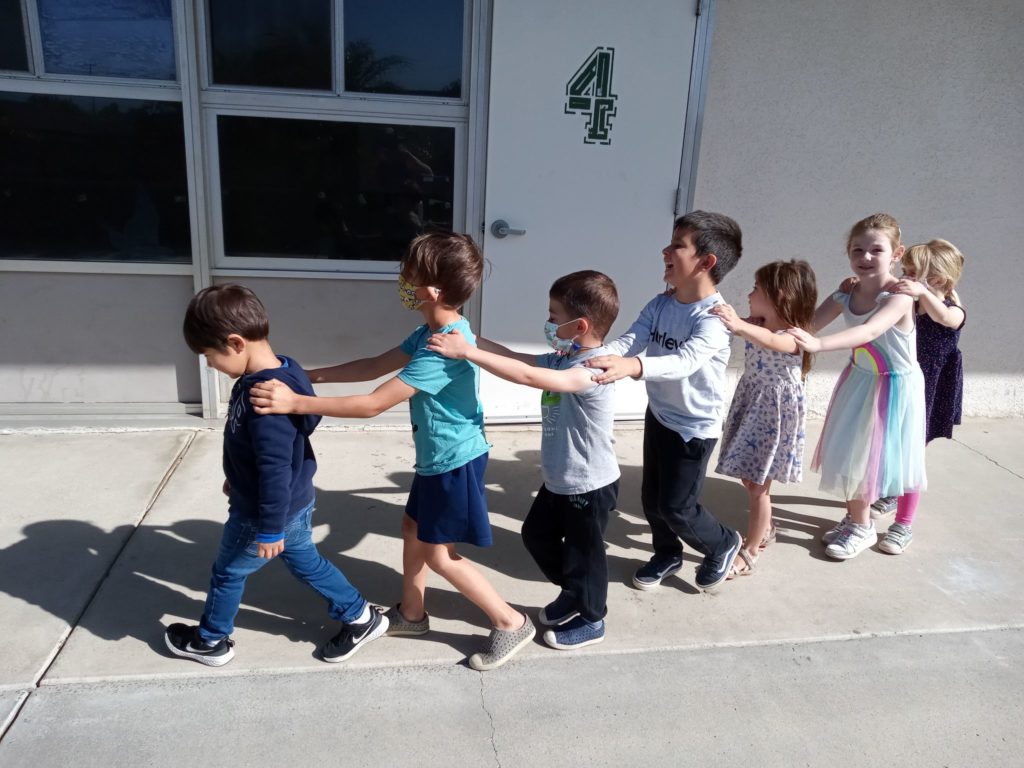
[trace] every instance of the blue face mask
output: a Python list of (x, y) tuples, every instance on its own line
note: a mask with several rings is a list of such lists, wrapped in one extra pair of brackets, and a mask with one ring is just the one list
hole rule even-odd
[(556, 324), (552, 322), (545, 322), (544, 331), (547, 342), (551, 348), (561, 355), (569, 355), (577, 351), (581, 348), (574, 338), (564, 339), (557, 336), (558, 329), (564, 325), (577, 322), (578, 319), (561, 324)]

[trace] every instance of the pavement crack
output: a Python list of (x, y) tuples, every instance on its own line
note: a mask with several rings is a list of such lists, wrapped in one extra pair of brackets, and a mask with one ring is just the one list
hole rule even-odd
[(1024, 480), (1024, 476), (1010, 468), (1002, 464), (987, 454), (957, 438), (953, 438), (953, 441), (988, 461), (993, 465), (1019, 479)]
[(501, 768), (501, 764), (496, 743), (494, 719), (492, 714), (487, 707), (485, 693), (485, 673), (479, 673), (480, 681), (480, 695), (481, 707), (483, 711), (487, 716), (490, 727), (490, 743), (494, 754), (495, 764), (497, 768)]

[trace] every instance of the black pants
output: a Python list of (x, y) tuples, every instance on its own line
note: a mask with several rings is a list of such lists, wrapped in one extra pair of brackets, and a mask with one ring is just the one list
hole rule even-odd
[(619, 482), (615, 482), (599, 489), (578, 495), (556, 495), (542, 485), (523, 524), (522, 533), (524, 544), (548, 580), (557, 585), (575, 598), (577, 609), (585, 620), (593, 622), (603, 619), (607, 612), (608, 570), (604, 538), (610, 515), (616, 504)]
[(661, 424), (648, 409), (646, 413), (643, 453), (643, 474), (641, 496), (643, 512), (652, 530), (655, 557), (665, 558), (682, 555), (681, 541), (706, 556), (720, 554), (735, 542), (735, 532), (721, 524), (699, 501), (710, 456), (717, 442), (715, 438), (685, 440), (677, 433)]

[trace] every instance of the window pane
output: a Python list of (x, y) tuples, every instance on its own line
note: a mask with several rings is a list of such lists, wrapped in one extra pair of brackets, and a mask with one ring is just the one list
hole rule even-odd
[(225, 253), (230, 256), (266, 256), (398, 261), (411, 238), (430, 228), (452, 229), (454, 128), (220, 116), (218, 126)]
[(331, 0), (261, 0), (257, 3), (247, 0), (210, 0), (210, 11), (213, 81), (218, 84), (245, 85), (301, 89), (332, 90), (331, 39)]
[(463, 37), (463, 0), (344, 0), (345, 90), (350, 91), (433, 96), (456, 98), (461, 96)]
[(0, 0), (0, 70), (6, 70), (27, 71), (28, 67), (20, 0)]
[(0, 216), (0, 258), (64, 259), (90, 261), (131, 261), (190, 262), (190, 246), (182, 111), (181, 104), (120, 99), (0, 93)]
[(173, 32), (170, 0), (38, 0), (38, 4), (45, 68), (48, 73), (171, 80), (176, 80)]

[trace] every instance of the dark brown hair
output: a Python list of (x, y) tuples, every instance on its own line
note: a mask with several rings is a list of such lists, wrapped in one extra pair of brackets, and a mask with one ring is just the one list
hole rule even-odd
[(713, 253), (716, 257), (716, 263), (709, 275), (716, 286), (738, 263), (742, 253), (742, 235), (739, 225), (731, 218), (723, 214), (703, 211), (693, 211), (675, 220), (674, 229), (691, 233), (698, 257), (703, 257)]
[(461, 307), (479, 286), (482, 279), (484, 262), (480, 250), (469, 235), (454, 233), (429, 233), (418, 236), (411, 242), (408, 250), (401, 262), (401, 276), (416, 287), (432, 286), (440, 290), (440, 302), (453, 310)]
[(187, 344), (194, 353), (200, 354), (209, 349), (224, 351), (227, 347), (227, 337), (235, 333), (250, 342), (266, 339), (269, 334), (269, 322), (265, 308), (256, 295), (247, 287), (234, 284), (207, 287), (198, 292), (189, 303), (183, 325), (183, 333)]
[[(789, 326), (801, 328), (809, 331), (813, 329), (813, 320), (817, 302), (816, 277), (809, 264), (804, 260), (775, 261), (760, 267), (755, 274), (755, 281), (775, 310), (781, 320)], [(802, 374), (805, 378), (811, 369), (812, 359), (810, 353), (804, 352), (802, 356)]]
[(603, 340), (617, 317), (619, 310), (619, 300), (616, 287), (613, 281), (603, 273), (591, 270), (584, 270), (568, 274), (557, 279), (550, 288), (549, 297), (559, 302), (573, 318), (585, 318), (589, 320), (596, 335)]

